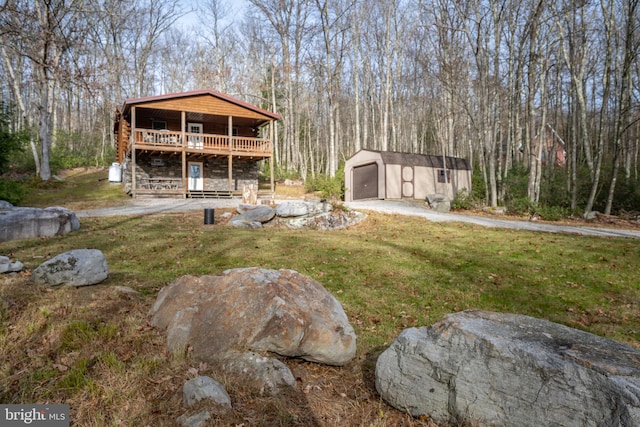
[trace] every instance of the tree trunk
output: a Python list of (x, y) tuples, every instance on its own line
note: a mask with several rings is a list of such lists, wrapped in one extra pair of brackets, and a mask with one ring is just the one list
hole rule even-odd
[(54, 82), (50, 77), (47, 77), (48, 72), (44, 69), (42, 72), (44, 76), (43, 78), (44, 82), (41, 89), (40, 122), (39, 134), (41, 147), (41, 164), (40, 177), (43, 181), (47, 181), (51, 179), (50, 159), (51, 135), (51, 117), (49, 101), (52, 97)]

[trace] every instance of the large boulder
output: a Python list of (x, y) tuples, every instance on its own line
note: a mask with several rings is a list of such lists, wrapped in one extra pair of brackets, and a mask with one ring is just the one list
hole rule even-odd
[(60, 254), (53, 258), (43, 263), (32, 272), (33, 281), (37, 284), (45, 284), (51, 286), (65, 285), (78, 287), (97, 284), (105, 280), (108, 276), (108, 265), (105, 257), (101, 251), (96, 249), (77, 249)]
[(230, 225), (236, 228), (247, 228), (251, 229), (256, 228), (261, 228), (263, 223), (271, 221), (275, 215), (275, 210), (269, 206), (262, 205), (239, 204), (238, 209), (239, 215), (232, 218), (229, 222)]
[(80, 224), (75, 213), (67, 209), (60, 207), (50, 207), (45, 209), (33, 208), (23, 208), (17, 207), (9, 208), (8, 205), (3, 205), (4, 209), (0, 209), (0, 242), (15, 240), (28, 239), (38, 237), (49, 237), (58, 235), (62, 235), (80, 228)]
[(395, 407), (416, 416), (427, 415), (437, 423), (457, 425), (504, 426), (578, 425), (583, 426), (640, 426), (640, 351), (621, 343), (551, 322), (521, 315), (495, 313), (482, 311), (466, 311), (447, 316), (433, 326), (406, 329), (379, 358), (376, 367), (376, 387), (383, 399)]
[(431, 209), (436, 210), (434, 211), (445, 213), (450, 211), (451, 207), (451, 200), (447, 195), (443, 194), (431, 194), (427, 196), (427, 201)]
[[(354, 357), (356, 348), (355, 334), (339, 302), (319, 282), (291, 270), (270, 270), (258, 268), (226, 270), (220, 276), (183, 276), (161, 290), (151, 312), (153, 326), (167, 330), (167, 347), (174, 353), (191, 347), (194, 358), (211, 363), (225, 363), (229, 366), (236, 366), (228, 360), (239, 359), (238, 355), (246, 353), (273, 353), (287, 357), (297, 357), (311, 361), (333, 365), (344, 365)], [(290, 382), (288, 376), (275, 382)]]
[(257, 222), (264, 223), (270, 221), (275, 215), (275, 210), (269, 206), (265, 205), (254, 205), (240, 204), (238, 208), (239, 215), (233, 219), (251, 222)]

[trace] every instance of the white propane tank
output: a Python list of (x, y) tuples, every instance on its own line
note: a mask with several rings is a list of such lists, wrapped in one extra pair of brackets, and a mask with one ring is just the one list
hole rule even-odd
[(109, 182), (121, 183), (122, 179), (122, 173), (121, 166), (119, 163), (115, 162), (110, 166), (109, 171)]

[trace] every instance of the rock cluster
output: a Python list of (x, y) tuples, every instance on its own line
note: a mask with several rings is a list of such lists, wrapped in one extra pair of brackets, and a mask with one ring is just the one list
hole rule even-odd
[(345, 228), (355, 224), (364, 219), (365, 215), (359, 212), (342, 209), (335, 209), (331, 203), (302, 201), (288, 201), (278, 205), (275, 209), (265, 205), (251, 205), (241, 204), (238, 208), (239, 215), (230, 219), (229, 225), (239, 228), (258, 228), (268, 225), (283, 225), (289, 228), (300, 229), (328, 230)]
[(416, 416), (427, 415), (437, 424), (490, 426), (503, 425), (533, 426), (550, 425), (613, 426), (640, 426), (640, 351), (623, 344), (548, 321), (520, 315), (475, 311), (466, 311), (447, 316), (433, 326), (406, 329), (378, 359), (376, 367), (376, 387), (382, 398), (393, 406)]
[(182, 352), (189, 346), (195, 359), (219, 365), (234, 375), (243, 375), (263, 392), (275, 393), (280, 386), (294, 385), (295, 380), (287, 366), (272, 355), (298, 358), (331, 365), (344, 365), (353, 359), (356, 349), (356, 336), (339, 302), (318, 282), (291, 270), (272, 270), (257, 268), (226, 270), (220, 276), (183, 276), (161, 290), (151, 311), (152, 325), (166, 331), (168, 349), (172, 352)]

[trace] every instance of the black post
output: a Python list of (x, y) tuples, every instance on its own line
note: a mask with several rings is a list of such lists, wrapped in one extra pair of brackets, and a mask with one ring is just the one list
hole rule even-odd
[(204, 224), (206, 225), (210, 224), (214, 224), (214, 209), (212, 208), (205, 208), (204, 211)]

